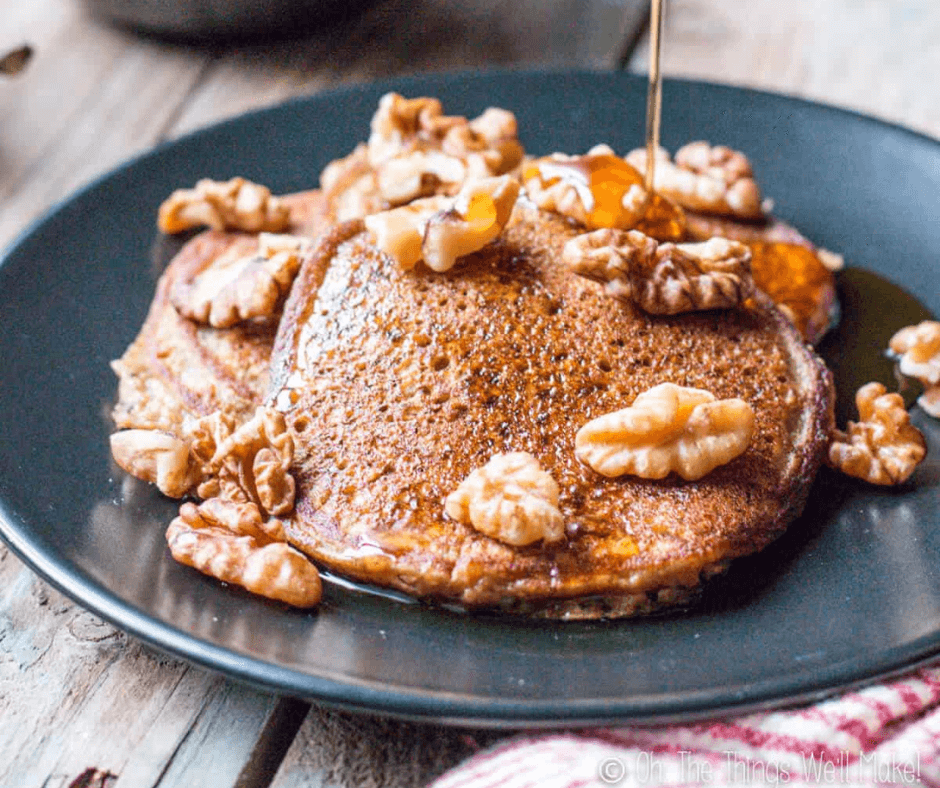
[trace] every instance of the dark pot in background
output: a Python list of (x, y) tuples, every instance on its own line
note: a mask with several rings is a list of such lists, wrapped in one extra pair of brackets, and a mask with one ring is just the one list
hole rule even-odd
[(235, 39), (251, 39), (299, 34), (359, 12), (370, 0), (85, 0), (86, 5), (96, 14), (118, 25), (159, 37), (205, 43)]

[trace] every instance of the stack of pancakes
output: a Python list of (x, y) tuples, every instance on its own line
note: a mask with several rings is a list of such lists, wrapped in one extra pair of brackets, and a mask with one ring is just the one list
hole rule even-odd
[[(225, 254), (247, 252), (254, 239), (248, 234), (208, 231), (191, 240), (166, 270), (141, 334), (115, 366), (121, 380), (115, 418), (118, 428), (153, 428), (179, 436), (184, 419), (222, 409), (243, 420), (262, 402), (283, 411), (295, 445), (296, 508), (283, 521), (289, 542), (323, 567), (356, 579), (446, 603), (567, 618), (628, 616), (690, 601), (704, 579), (726, 568), (731, 559), (763, 549), (801, 512), (832, 430), (832, 377), (787, 318), (760, 291), (745, 307), (656, 317), (605, 294), (601, 285), (579, 276), (562, 263), (562, 247), (584, 228), (520, 201), (502, 236), (442, 275), (421, 265), (407, 272), (377, 248), (359, 220), (333, 225), (321, 194), (313, 192), (291, 198), (293, 231), (320, 238), (304, 261), (279, 320), (217, 328), (198, 326), (175, 311), (168, 292)], [(697, 481), (605, 478), (580, 462), (574, 454), (574, 433), (592, 418), (626, 407), (641, 393), (665, 381), (709, 391), (719, 398), (743, 398), (755, 412), (755, 435), (744, 454)], [(498, 453), (528, 451), (558, 483), (566, 536), (559, 542), (519, 547), (502, 543), (446, 516), (443, 501), (468, 475)]]

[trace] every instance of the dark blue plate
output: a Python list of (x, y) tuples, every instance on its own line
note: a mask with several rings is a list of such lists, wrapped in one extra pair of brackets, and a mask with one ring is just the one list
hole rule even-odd
[[(158, 204), (174, 189), (205, 177), (247, 176), (281, 192), (310, 188), (324, 165), (364, 138), (379, 96), (387, 90), (441, 97), (449, 113), (473, 115), (494, 104), (516, 112), (524, 144), (532, 153), (578, 152), (605, 141), (621, 152), (642, 144), (646, 81), (625, 74), (510, 72), (479, 75), (430, 76), (341, 90), (241, 117), (169, 144), (119, 169), (57, 207), (10, 249), (0, 266), (0, 530), (15, 552), (47, 580), (98, 615), (164, 651), (271, 690), (351, 708), (453, 723), (517, 726), (633, 721), (656, 722), (753, 709), (811, 699), (900, 670), (940, 653), (940, 527), (938, 511), (938, 425), (915, 408), (915, 421), (927, 433), (932, 455), (904, 489), (881, 491), (821, 474), (805, 514), (783, 539), (762, 554), (739, 562), (709, 589), (699, 609), (646, 620), (568, 624), (456, 613), (327, 583), (325, 602), (317, 612), (299, 612), (249, 596), (172, 562), (162, 534), (176, 507), (112, 466), (107, 445), (115, 381), (107, 362), (120, 355), (143, 321), (160, 268), (161, 243), (153, 227)], [(890, 333), (913, 316), (940, 312), (940, 143), (866, 117), (779, 96), (691, 82), (667, 82), (664, 91), (664, 144), (672, 149), (691, 139), (708, 139), (746, 151), (778, 213), (820, 244), (843, 253), (852, 271), (842, 276), (843, 323), (822, 346), (845, 390), (857, 356), (877, 360)]]

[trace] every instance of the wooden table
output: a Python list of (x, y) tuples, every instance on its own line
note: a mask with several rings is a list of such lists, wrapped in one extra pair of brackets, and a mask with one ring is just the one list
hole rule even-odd
[[(647, 70), (644, 0), (622, 7), (613, 0), (540, 2), (487, 0), (470, 6), (439, 1), (378, 0), (362, 16), (294, 41), (260, 45), (185, 47), (136, 36), (92, 18), (77, 0), (0, 1), (0, 53), (29, 41), (36, 54), (20, 76), (0, 80), (0, 247), (4, 247), (50, 205), (133, 154), (226, 117), (339, 84), (408, 72), (525, 63)], [(245, 688), (219, 676), (156, 654), (53, 591), (0, 545), (0, 786), (73, 786), (224, 786), (420, 785), (500, 734), (447, 729), (334, 711)], [(858, 109), (940, 137), (940, 6), (931, 0), (671, 0), (667, 14), (663, 72), (782, 91)]]

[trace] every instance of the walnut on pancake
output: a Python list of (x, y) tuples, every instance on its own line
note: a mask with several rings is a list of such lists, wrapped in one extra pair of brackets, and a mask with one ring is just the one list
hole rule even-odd
[(202, 178), (193, 189), (177, 189), (161, 204), (158, 214), (158, 226), (162, 232), (172, 234), (202, 226), (217, 230), (241, 230), (251, 232), (282, 232), (288, 227), (290, 220), (290, 210), (281, 200), (273, 196), (268, 188), (240, 177), (236, 177), (224, 182)]
[(575, 273), (603, 282), (605, 291), (618, 298), (630, 299), (648, 313), (667, 315), (691, 311), (740, 307), (755, 289), (750, 268), (751, 252), (743, 244), (721, 238), (713, 238), (706, 242), (689, 244), (660, 243), (636, 230), (598, 230), (571, 238), (565, 245), (561, 257)]
[(285, 298), (300, 265), (302, 254), (309, 245), (309, 240), (297, 236), (262, 232), (259, 236), (257, 250), (247, 255), (223, 255), (192, 276), (176, 281), (170, 292), (170, 299), (180, 314), (194, 321), (217, 328), (226, 328), (248, 321), (272, 318)]
[[(663, 148), (655, 152), (654, 185), (655, 190), (685, 208), (709, 214), (726, 215), (747, 220), (764, 219), (766, 215), (760, 191), (754, 179), (750, 163), (744, 155), (725, 146), (713, 146), (701, 141), (687, 144), (676, 152), (674, 162)], [(626, 160), (641, 172), (646, 172), (647, 149), (641, 148), (627, 153)]]
[(478, 531), (507, 544), (521, 546), (542, 540), (547, 543), (560, 541), (564, 536), (564, 517), (557, 507), (559, 494), (558, 484), (540, 466), (537, 460), (526, 451), (494, 455), (485, 465), (471, 472), (445, 500), (444, 509), (448, 515), (461, 522), (469, 523)]
[(581, 157), (558, 153), (527, 163), (523, 171), (523, 179), (527, 195), (541, 209), (567, 216), (590, 229), (613, 228), (628, 230), (637, 227), (649, 211), (651, 196), (644, 187), (642, 175), (628, 163), (614, 154), (607, 145), (594, 147)]
[(674, 472), (687, 481), (697, 480), (743, 453), (751, 442), (754, 430), (754, 414), (750, 404), (738, 398), (718, 400), (708, 391), (663, 383), (640, 394), (629, 407), (595, 418), (580, 428), (575, 437), (575, 449), (579, 459), (604, 476), (614, 477), (629, 474), (648, 479), (661, 479)]
[(408, 205), (368, 216), (364, 221), (366, 228), (373, 234), (377, 246), (395, 259), (402, 270), (410, 270), (422, 259), (433, 271), (444, 272), (453, 267), (458, 259), (480, 249), (497, 238), (509, 220), (519, 192), (519, 184), (508, 175), (468, 180), (454, 199), (438, 196), (416, 200)]
[(474, 119), (444, 115), (440, 100), (423, 97), (409, 99), (393, 92), (382, 96), (372, 121), (368, 142), (360, 144), (348, 156), (331, 162), (320, 175), (321, 186), (333, 207), (335, 218), (340, 221), (363, 217), (410, 203), (417, 199), (439, 195), (454, 196), (467, 180), (504, 175), (516, 169), (525, 153), (518, 139), (515, 115), (505, 109), (489, 108)]

